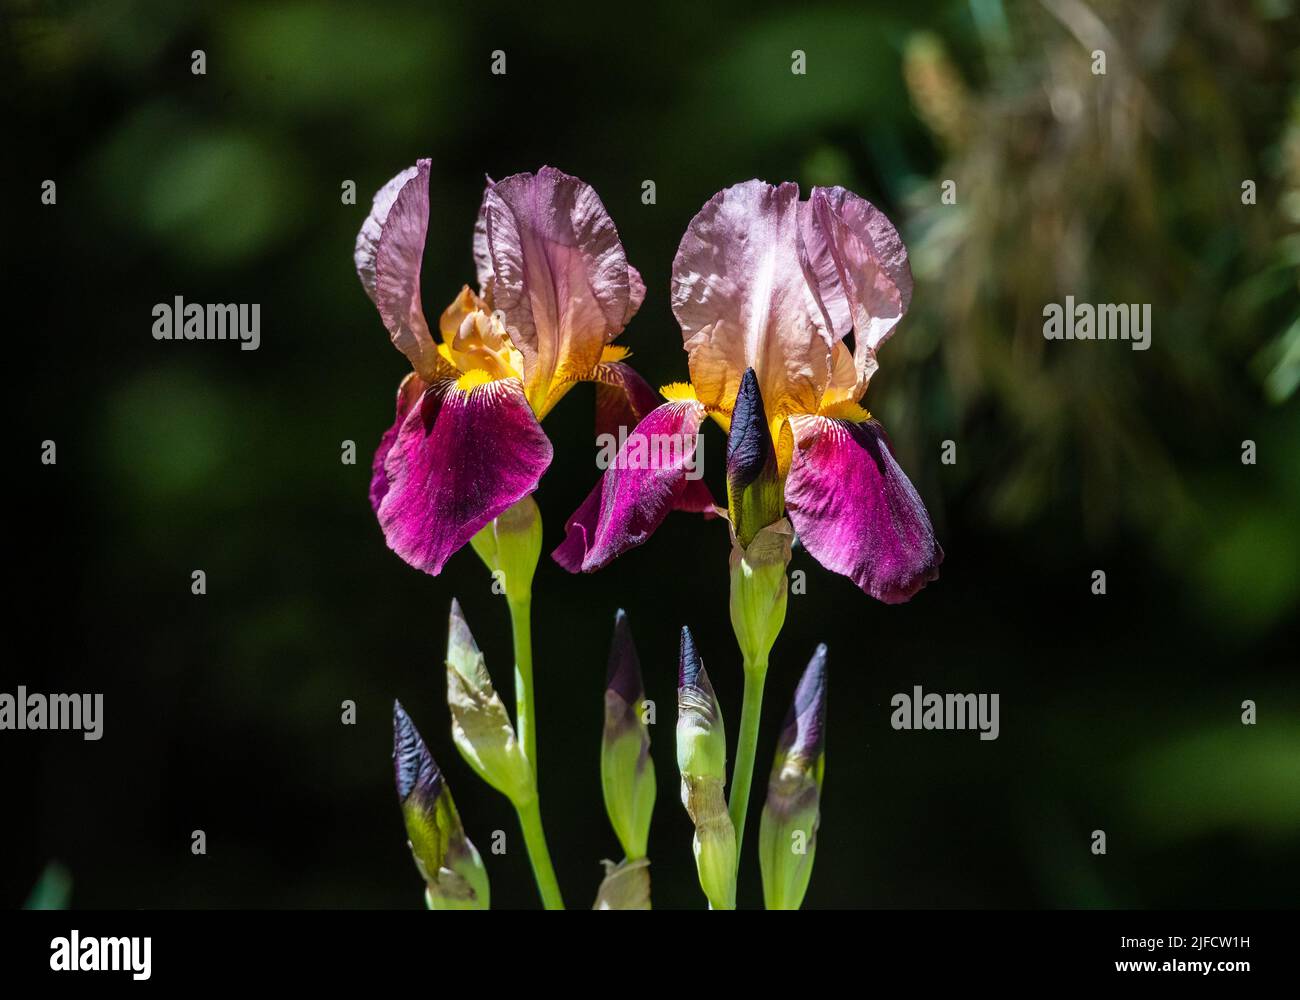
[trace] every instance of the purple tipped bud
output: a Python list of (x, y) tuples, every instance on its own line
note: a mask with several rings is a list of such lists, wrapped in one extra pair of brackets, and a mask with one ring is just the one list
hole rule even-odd
[(824, 752), (826, 708), (826, 670), (827, 648), (824, 643), (818, 645), (801, 678), (785, 720), (778, 744), (778, 753), (797, 755), (808, 761), (815, 760)]
[(467, 837), (444, 779), (414, 724), (399, 702), (394, 702), (394, 774), (411, 851), (417, 867), (426, 884), (426, 900), (432, 909), (486, 909), (490, 900), (487, 876), (477, 851)]
[(775, 450), (754, 368), (747, 368), (741, 380), (730, 421), (726, 461), (727, 479), (734, 489), (742, 489), (754, 483), (769, 466), (775, 463)]
[(621, 609), (616, 612), (614, 632), (609, 655), (606, 688), (619, 695), (628, 706), (634, 705), (644, 697), (644, 691), (639, 659), (633, 640), (625, 611)]
[(778, 743), (760, 826), (759, 855), (766, 908), (771, 909), (798, 909), (805, 895), (813, 867), (820, 817), (820, 801), (825, 759), (826, 687), (827, 649), (819, 644), (799, 683)]
[(689, 629), (683, 627), (681, 639), (676, 737), (678, 766), (681, 776), (681, 798), (695, 826), (694, 851), (701, 886), (714, 909), (733, 909), (735, 900), (736, 849), (735, 830), (728, 815), (724, 792), (726, 773), (726, 741), (721, 709)]
[(726, 462), (728, 480), (737, 488), (743, 488), (755, 482), (769, 464), (775, 460), (775, 452), (759, 387), (753, 368), (747, 368), (740, 384), (730, 420)]
[(694, 639), (688, 627), (683, 626), (680, 639), (679, 673), (678, 688), (699, 687), (706, 690), (711, 697), (713, 692), (696, 647)]
[(393, 721), (394, 727), (394, 746), (393, 757), (395, 778), (399, 800), (404, 804), (414, 796), (423, 808), (430, 808), (443, 790), (443, 777), (415, 726), (399, 701), (395, 701)]
[(649, 721), (653, 721), (653, 705), (645, 701), (639, 662), (626, 614), (620, 609), (616, 616), (608, 669), (601, 757), (602, 790), (607, 814), (629, 862), (641, 859), (646, 855), (649, 827), (655, 799), (655, 771), (650, 755)]
[(749, 367), (742, 378), (731, 416), (726, 459), (727, 483), (731, 523), (742, 548), (747, 548), (758, 531), (781, 518), (783, 505), (776, 452), (755, 372)]

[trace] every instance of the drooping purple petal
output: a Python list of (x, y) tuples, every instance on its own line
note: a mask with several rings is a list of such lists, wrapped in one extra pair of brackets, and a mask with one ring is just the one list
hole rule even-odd
[(357, 237), (354, 259), (363, 287), (376, 305), (393, 343), (404, 354), (421, 377), (431, 381), (435, 376), (437, 353), (422, 310), (420, 290), (420, 274), (429, 216), (429, 159), (421, 159), (388, 182), (374, 197), (372, 208)]
[(680, 243), (673, 267), (672, 307), (681, 326), (693, 384), (701, 402), (729, 413), (745, 369), (754, 368), (770, 416), (775, 420), (793, 412), (815, 412), (828, 379), (832, 335), (805, 270), (800, 233), (799, 187), (791, 182), (776, 187), (754, 179), (719, 192), (694, 217)]
[(546, 413), (552, 390), (586, 376), (600, 361), (603, 347), (623, 329), (645, 291), (638, 276), (634, 279), (614, 223), (591, 185), (553, 168), (543, 167), (537, 174), (519, 173), (487, 187), (480, 212), (487, 250), (493, 308), (502, 311), (511, 339), (524, 356), (526, 392), (539, 417)]
[(592, 376), (595, 383), (596, 401), (595, 429), (597, 436), (608, 434), (617, 438), (622, 428), (625, 433), (631, 432), (661, 401), (659, 394), (629, 365), (623, 362), (607, 362), (599, 365)]
[(494, 380), (463, 391), (453, 380), (445, 379), (431, 385), (409, 411), (383, 463), (387, 485), (376, 512), (389, 546), (409, 564), (435, 576), (448, 558), (494, 518), (535, 489), (552, 456), (552, 447), (525, 400), (522, 383), (517, 379)]
[(698, 430), (705, 413), (703, 406), (693, 400), (675, 400), (660, 405), (642, 420), (627, 438), (587, 499), (566, 523), (566, 539), (552, 554), (554, 559), (569, 572), (591, 572), (601, 568), (624, 552), (643, 543), (673, 509), (689, 496), (697, 503), (698, 489), (687, 493), (691, 483), (702, 484), (696, 459)]
[(369, 493), (372, 509), (377, 513), (380, 505), (388, 490), (388, 479), (384, 470), (387, 457), (404, 423), (411, 408), (429, 386), (416, 373), (411, 371), (402, 381), (397, 392), (396, 415), (393, 425), (383, 433), (372, 461), (372, 476)]
[(823, 566), (851, 578), (863, 591), (889, 604), (907, 601), (928, 582), (936, 579), (944, 554), (935, 539), (929, 516), (916, 490), (897, 463), (882, 428), (876, 420), (860, 422), (817, 416), (792, 420), (797, 444), (786, 486), (786, 507), (800, 541)]
[(805, 248), (810, 272), (815, 275), (819, 296), (828, 316), (833, 317), (839, 337), (847, 331), (841, 327), (846, 314), (853, 331), (857, 383), (852, 400), (860, 398), (876, 368), (876, 350), (889, 337), (910, 304), (913, 284), (906, 249), (894, 226), (882, 212), (865, 199), (840, 187), (814, 188), (803, 221)]

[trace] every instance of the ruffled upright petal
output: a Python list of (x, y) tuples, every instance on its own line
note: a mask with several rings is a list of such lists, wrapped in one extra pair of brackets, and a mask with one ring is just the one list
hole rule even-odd
[(519, 379), (499, 379), (461, 388), (455, 380), (443, 379), (430, 386), (408, 410), (382, 464), (387, 489), (378, 489), (372, 482), (372, 499), (379, 493), (377, 514), (389, 546), (411, 565), (435, 576), (447, 560), (489, 522), (534, 490), (552, 458), (552, 447), (528, 405)]
[(882, 427), (873, 419), (858, 422), (821, 416), (803, 416), (792, 419), (797, 445), (785, 492), (788, 513), (802, 544), (824, 567), (849, 577), (864, 591), (887, 604), (904, 602), (936, 577), (943, 555), (922, 500), (896, 461)]
[(682, 509), (684, 500), (700, 505), (699, 490), (704, 489), (696, 460), (697, 434), (706, 410), (697, 400), (673, 400), (657, 407), (638, 424), (614, 457), (596, 487), (566, 524), (566, 540), (551, 554), (558, 563), (571, 572), (590, 572), (604, 567), (617, 556), (646, 541), (672, 509)]
[(810, 281), (800, 231), (799, 189), (793, 182), (775, 186), (754, 179), (728, 188), (714, 196), (692, 220), (679, 246), (673, 268), (672, 307), (681, 326), (693, 385), (706, 407), (730, 412), (744, 371), (753, 367), (777, 437), (780, 422), (791, 413), (816, 411), (829, 376), (832, 333)]
[(354, 256), (355, 265), (364, 288), (376, 305), (393, 343), (408, 358), (416, 372), (429, 382), (438, 375), (437, 351), (422, 310), (420, 290), (420, 274), (429, 216), (429, 159), (422, 159), (386, 183), (374, 197), (371, 211), (358, 234)]
[[(490, 276), (479, 275), (494, 309), (502, 311), (508, 333), (524, 358), (527, 398), (540, 420), (571, 382), (584, 378), (599, 364), (604, 346), (622, 331), (644, 294), (644, 286), (629, 264), (614, 224), (591, 185), (553, 168), (544, 167), (536, 174), (518, 174), (487, 186), (480, 213)], [(483, 241), (476, 237), (476, 258), (482, 254)]]
[(854, 343), (855, 386), (848, 399), (859, 400), (876, 368), (876, 350), (888, 338), (910, 304), (913, 285), (906, 249), (894, 226), (876, 206), (842, 187), (814, 188), (805, 213), (803, 230), (807, 259), (825, 314), (835, 323), (838, 336), (845, 336), (845, 319), (853, 331)]

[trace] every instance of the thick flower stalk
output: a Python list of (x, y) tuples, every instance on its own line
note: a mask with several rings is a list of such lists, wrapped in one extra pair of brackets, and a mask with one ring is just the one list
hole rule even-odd
[(479, 854), (466, 835), (445, 780), (413, 723), (400, 704), (394, 702), (394, 744), (393, 759), (396, 785), (411, 850), (418, 870), (426, 884), (426, 903), (430, 909), (487, 909), (489, 905), (489, 888), (487, 875)]
[(737, 841), (735, 829), (728, 813), (724, 790), (726, 781), (726, 739), (721, 709), (689, 629), (684, 627), (681, 634), (678, 692), (677, 757), (681, 780), (681, 799), (695, 827), (693, 847), (700, 884), (712, 909), (727, 910), (735, 908)]
[(769, 780), (767, 796), (760, 823), (759, 838), (759, 858), (766, 909), (799, 909), (806, 891), (814, 862), (825, 757), (826, 691), (826, 645), (819, 645), (801, 678), (781, 732)]
[(515, 808), (542, 899), (548, 909), (563, 909), (563, 902), (545, 840), (538, 801), (536, 774), (517, 737), (504, 705), (493, 687), (484, 658), (464, 618), (458, 603), (452, 601), (447, 652), (447, 697), (452, 719), (452, 737), (462, 756), (482, 779), (506, 796)]

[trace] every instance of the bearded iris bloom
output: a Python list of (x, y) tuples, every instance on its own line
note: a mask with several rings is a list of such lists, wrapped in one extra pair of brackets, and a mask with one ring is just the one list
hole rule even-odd
[(398, 387), (395, 422), (383, 436), (373, 462), (370, 498), (388, 545), (410, 565), (436, 576), (448, 558), (497, 517), (533, 492), (552, 458), (552, 446), (538, 423), (578, 381), (596, 381), (598, 432), (633, 425), (654, 406), (654, 391), (623, 362), (627, 350), (611, 344), (640, 306), (646, 290), (639, 274), (628, 262), (616, 228), (595, 191), (583, 181), (549, 167), (487, 183), (473, 237), (479, 292), (465, 286), (430, 329), (423, 311), (420, 286), (421, 264), (429, 223), (429, 160), (424, 158), (392, 179), (378, 192), (356, 242), (355, 263), (364, 288), (374, 302), (393, 342), (414, 368)]
[(891, 222), (869, 202), (842, 188), (814, 188), (806, 202), (793, 182), (775, 186), (753, 179), (718, 192), (694, 217), (680, 243), (673, 267), (672, 303), (688, 357), (690, 381), (661, 389), (667, 401), (649, 413), (628, 438), (654, 456), (656, 439), (686, 442), (672, 461), (628, 462), (621, 453), (566, 525), (566, 538), (552, 556), (570, 572), (595, 571), (646, 539), (687, 494), (701, 423), (710, 416), (728, 433), (727, 478), (732, 624), (743, 659), (744, 691), (729, 805), (737, 846), (743, 841), (768, 659), (787, 613), (787, 569), (794, 535), (824, 567), (849, 577), (862, 591), (888, 604), (906, 601), (936, 576), (943, 557), (922, 500), (898, 464), (881, 425), (859, 404), (878, 365), (877, 354), (911, 304), (912, 282), (905, 248)]
[[(691, 382), (664, 387), (666, 401), (643, 418), (633, 435), (678, 434), (693, 446), (706, 415), (730, 432), (747, 371), (759, 396), (740, 406), (741, 416), (761, 413), (766, 425), (755, 446), (729, 450), (730, 521), (745, 546), (764, 523), (742, 524), (745, 495), (777, 501), (755, 504), (773, 524), (785, 510), (802, 545), (825, 567), (849, 577), (866, 593), (889, 604), (906, 601), (937, 575), (943, 555), (920, 497), (898, 464), (882, 426), (859, 404), (878, 365), (877, 352), (907, 310), (913, 289), (906, 251), (892, 223), (869, 202), (842, 188), (814, 188), (805, 202), (793, 182), (775, 186), (753, 179), (717, 193), (692, 220), (680, 244), (673, 268), (672, 307), (681, 327)], [(595, 571), (649, 537), (684, 491), (684, 462), (632, 469), (617, 461), (568, 523), (566, 538), (553, 557), (570, 571)], [(765, 441), (770, 440), (774, 462), (766, 462)]]
[(451, 555), (470, 542), (502, 585), (510, 610), (515, 658), (516, 723), (523, 778), (513, 787), (540, 891), (548, 908), (563, 907), (547, 856), (537, 800), (537, 755), (530, 616), (532, 579), (540, 547), (540, 518), (532, 495), (552, 458), (552, 448), (539, 423), (578, 381), (596, 382), (597, 434), (613, 434), (636, 423), (654, 407), (654, 392), (624, 362), (627, 351), (611, 344), (640, 307), (646, 291), (639, 274), (628, 262), (616, 228), (594, 190), (583, 181), (549, 167), (487, 183), (472, 239), (479, 291), (464, 286), (431, 331), (421, 304), (421, 266), (429, 224), (429, 159), (422, 159), (381, 187), (357, 238), (354, 257), (359, 277), (396, 346), (414, 368), (398, 387), (395, 422), (383, 435), (373, 461), (369, 496), (388, 545), (410, 565), (436, 576)]

